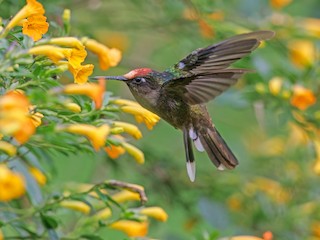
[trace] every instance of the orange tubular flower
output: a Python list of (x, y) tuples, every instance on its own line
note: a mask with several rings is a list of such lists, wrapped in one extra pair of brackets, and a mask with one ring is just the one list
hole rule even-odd
[(10, 170), (6, 165), (2, 164), (0, 164), (0, 201), (9, 201), (20, 197), (25, 194), (25, 185), (23, 177), (18, 173), (16, 173)]
[(110, 145), (110, 146), (105, 147), (104, 149), (108, 155), (111, 159), (116, 159), (121, 155), (125, 153), (125, 149), (121, 146)]
[(311, 90), (304, 88), (303, 86), (295, 85), (293, 88), (293, 95), (291, 99), (291, 105), (301, 110), (305, 110), (312, 105), (316, 103), (316, 98)]
[(76, 94), (85, 95), (89, 97), (94, 101), (96, 109), (100, 109), (102, 106), (103, 99), (105, 88), (105, 81), (101, 79), (102, 80), (98, 80), (98, 84), (94, 83), (88, 83), (80, 85), (78, 84), (69, 84), (64, 87), (63, 92), (67, 94)]
[(11, 29), (19, 24), (20, 21), (33, 15), (42, 15), (46, 12), (45, 11), (41, 3), (40, 3), (35, 0), (27, 0), (27, 5), (22, 8), (12, 19), (8, 24), (5, 29), (4, 31), (5, 35)]
[(45, 34), (48, 30), (49, 25), (46, 21), (47, 18), (45, 16), (41, 15), (34, 15), (29, 17), (28, 18), (28, 19), (24, 21), (23, 22), (23, 26), (22, 30), (23, 34), (27, 35), (33, 39), (35, 41), (37, 41), (41, 39), (43, 34)]
[(121, 220), (111, 224), (110, 227), (114, 229), (119, 230), (125, 233), (130, 237), (142, 237), (146, 236), (148, 229), (148, 222), (139, 222), (128, 220)]
[(270, 3), (272, 7), (276, 9), (280, 9), (286, 6), (291, 3), (292, 0), (270, 0)]
[(96, 151), (97, 151), (102, 147), (104, 146), (108, 135), (110, 130), (110, 127), (106, 124), (99, 127), (91, 126), (93, 125), (81, 124), (76, 124), (65, 127), (67, 128), (64, 129), (69, 132), (86, 136), (89, 139), (93, 146)]
[[(30, 113), (30, 104), (26, 96), (20, 91), (11, 91), (0, 97), (0, 132), (5, 135), (9, 135), (15, 137), (16, 140), (21, 144), (25, 143), (34, 133), (36, 128), (41, 122), (41, 117), (44, 116), (40, 113)], [(37, 123), (34, 123), (34, 118), (37, 118)]]
[(120, 62), (121, 58), (121, 54), (120, 50), (113, 48), (109, 48), (102, 44), (92, 39), (84, 38), (82, 40), (83, 43), (86, 47), (88, 49), (95, 54), (98, 55), (100, 67), (102, 70), (106, 70), (110, 67), (114, 67), (115, 66)]

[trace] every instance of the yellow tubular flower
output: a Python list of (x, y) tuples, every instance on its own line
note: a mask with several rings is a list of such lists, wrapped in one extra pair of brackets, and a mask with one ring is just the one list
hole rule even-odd
[(123, 148), (132, 156), (133, 156), (137, 163), (142, 164), (144, 163), (145, 159), (144, 160), (144, 155), (142, 151), (134, 146), (128, 143), (122, 143)]
[(121, 155), (125, 153), (125, 149), (121, 146), (117, 146), (111, 145), (104, 148), (104, 149), (108, 155), (111, 159), (115, 159), (119, 157)]
[(293, 95), (291, 98), (290, 103), (295, 107), (301, 110), (305, 110), (311, 106), (312, 105), (316, 103), (316, 98), (312, 91), (308, 89), (303, 87), (304, 86), (295, 85), (293, 88)]
[(57, 45), (62, 46), (73, 48), (75, 48), (79, 50), (83, 50), (84, 48), (84, 46), (80, 40), (74, 37), (61, 37), (57, 38), (53, 38), (48, 41), (49, 44)]
[(108, 135), (110, 130), (109, 126), (105, 124), (99, 127), (91, 126), (93, 125), (81, 124), (75, 124), (73, 125), (67, 126), (65, 130), (69, 132), (86, 136), (89, 139), (93, 146), (96, 151), (97, 151), (102, 147), (104, 146)]
[(67, 53), (67, 50), (70, 51), (72, 50), (70, 49), (66, 49), (54, 46), (48, 45), (40, 45), (42, 46), (37, 46), (30, 49), (29, 49), (28, 53), (30, 54), (37, 55), (45, 55), (55, 63), (59, 62), (58, 61), (66, 58), (65, 53)]
[(301, 68), (310, 66), (315, 62), (316, 58), (316, 51), (315, 46), (311, 41), (307, 40), (294, 40), (296, 41), (291, 41), (288, 46), (289, 46), (289, 52), (292, 63), (296, 66)]
[(81, 108), (78, 104), (70, 102), (71, 103), (67, 103), (63, 105), (69, 110), (75, 113), (79, 113), (81, 112)]
[(230, 240), (265, 240), (263, 239), (258, 237), (252, 236), (236, 236), (228, 238)]
[(311, 35), (319, 38), (320, 36), (320, 19), (318, 18), (308, 18), (302, 21), (302, 27)]
[(37, 41), (41, 39), (43, 34), (44, 34), (48, 31), (49, 25), (46, 21), (47, 18), (45, 16), (41, 15), (32, 15), (25, 21), (23, 21), (23, 24), (22, 33), (29, 36), (30, 37), (35, 41)]
[(313, 171), (318, 175), (320, 175), (320, 140), (318, 139), (317, 138), (314, 142), (314, 146), (316, 154), (316, 158), (315, 163), (313, 167)]
[(0, 201), (9, 201), (20, 197), (25, 194), (26, 188), (25, 190), (25, 185), (23, 177), (18, 173), (16, 173), (10, 170), (6, 165), (2, 164), (0, 164)]
[(156, 123), (160, 120), (160, 117), (157, 115), (151, 112), (140, 106), (124, 106), (120, 109), (124, 112), (134, 115), (137, 122), (140, 123), (144, 122), (148, 129), (151, 130)]
[(112, 195), (112, 199), (117, 202), (120, 203), (126, 202), (129, 201), (140, 201), (140, 195), (138, 193), (129, 191), (128, 190), (124, 190)]
[(276, 96), (280, 93), (283, 82), (282, 78), (278, 77), (273, 77), (269, 82), (269, 89), (271, 94)]
[(79, 84), (83, 84), (87, 82), (88, 81), (88, 77), (92, 74), (94, 67), (94, 65), (93, 64), (79, 65), (75, 67), (71, 64), (69, 64), (69, 71), (73, 74), (74, 80), (75, 83)]
[(116, 99), (109, 102), (116, 104), (120, 106), (126, 106), (124, 105), (131, 106), (135, 106), (139, 107), (140, 106), (141, 108), (141, 105), (136, 102), (130, 100), (124, 99)]
[(107, 219), (112, 216), (112, 212), (110, 208), (106, 207), (108, 208), (105, 208), (99, 211), (94, 215), (93, 214), (93, 218), (97, 221), (98, 220), (103, 220)]
[(76, 94), (85, 95), (89, 97), (94, 101), (96, 109), (100, 109), (102, 106), (104, 93), (105, 91), (105, 82), (104, 80), (100, 80), (99, 79), (98, 84), (94, 83), (88, 83), (80, 85), (78, 84), (69, 84), (64, 87), (63, 92), (67, 94)]
[(64, 9), (62, 17), (64, 22), (69, 22), (71, 17), (71, 13), (70, 9)]
[(118, 230), (119, 230), (125, 233), (130, 237), (145, 237), (148, 231), (148, 222), (139, 222), (128, 220), (120, 220), (111, 224), (110, 223), (110, 228), (112, 228)]
[(140, 139), (142, 136), (142, 134), (138, 128), (138, 127), (132, 124), (118, 121), (114, 121), (116, 122), (113, 122), (112, 126), (114, 127), (118, 127), (123, 128), (123, 130), (127, 133), (131, 135), (136, 139)]
[(151, 217), (159, 221), (165, 222), (167, 220), (168, 216), (167, 214), (162, 208), (158, 207), (148, 207), (140, 210), (140, 214), (147, 215), (145, 216)]
[(4, 141), (0, 141), (0, 151), (2, 151), (9, 155), (10, 156), (15, 156), (17, 151), (16, 147), (13, 145), (9, 143)]
[(66, 208), (81, 212), (87, 215), (88, 214), (89, 214), (91, 210), (90, 206), (84, 203), (84, 202), (72, 200), (65, 200), (61, 202), (60, 205), (61, 206), (65, 208)]
[(0, 240), (4, 240), (4, 236), (0, 228)]
[(112, 67), (117, 66), (121, 59), (121, 54), (120, 50), (113, 48), (109, 48), (102, 44), (92, 39), (84, 38), (83, 37), (82, 41), (86, 48), (95, 54), (98, 55), (100, 67), (102, 70), (106, 70), (110, 67)]
[(27, 5), (22, 8), (12, 19), (8, 24), (5, 29), (4, 32), (7, 33), (11, 29), (19, 24), (20, 21), (33, 15), (42, 15), (46, 12), (45, 11), (41, 3), (40, 3), (35, 0), (27, 0)]
[[(81, 64), (85, 59), (87, 55), (87, 53), (85, 49), (84, 48), (80, 49), (74, 48), (64, 48), (66, 49), (62, 50), (68, 61), (70, 66), (71, 65), (74, 68), (79, 68)], [(88, 64), (84, 66), (90, 66), (93, 70), (93, 66), (92, 64)]]
[(29, 171), (30, 173), (34, 178), (39, 185), (44, 186), (46, 184), (47, 180), (46, 176), (38, 169), (34, 167), (29, 167)]

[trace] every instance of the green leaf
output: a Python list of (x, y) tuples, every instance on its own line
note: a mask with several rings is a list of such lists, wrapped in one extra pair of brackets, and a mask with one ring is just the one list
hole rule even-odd
[(40, 214), (41, 220), (44, 226), (48, 229), (54, 229), (58, 227), (58, 223), (57, 220), (50, 216), (46, 215), (42, 213)]
[(90, 240), (104, 240), (102, 238), (96, 235), (90, 234), (84, 234), (79, 237)]

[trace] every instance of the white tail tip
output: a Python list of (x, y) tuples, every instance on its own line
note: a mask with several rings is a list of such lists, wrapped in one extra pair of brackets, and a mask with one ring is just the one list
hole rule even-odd
[(217, 169), (221, 171), (225, 170), (225, 168), (223, 164), (220, 164)]
[(195, 162), (188, 162), (186, 163), (187, 171), (188, 175), (191, 182), (194, 182), (195, 181), (196, 169)]

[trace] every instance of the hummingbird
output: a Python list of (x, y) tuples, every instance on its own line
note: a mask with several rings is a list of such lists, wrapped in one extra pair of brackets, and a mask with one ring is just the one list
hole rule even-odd
[(207, 47), (195, 50), (183, 59), (161, 73), (149, 68), (141, 68), (135, 69), (121, 76), (98, 76), (94, 79), (119, 80), (126, 83), (135, 99), (140, 105), (159, 116), (173, 126), (174, 128), (182, 130), (185, 151), (187, 172), (191, 182), (195, 182), (195, 177), (196, 169), (192, 143), (199, 152), (205, 151), (214, 165), (220, 170), (235, 168), (239, 164), (237, 159), (219, 133), (212, 121), (209, 115), (205, 104), (219, 95), (231, 86), (236, 83), (239, 78), (251, 70), (243, 69), (229, 68), (231, 64), (248, 55), (260, 45), (261, 41), (270, 39), (276, 34), (271, 31), (257, 31), (238, 35)]

